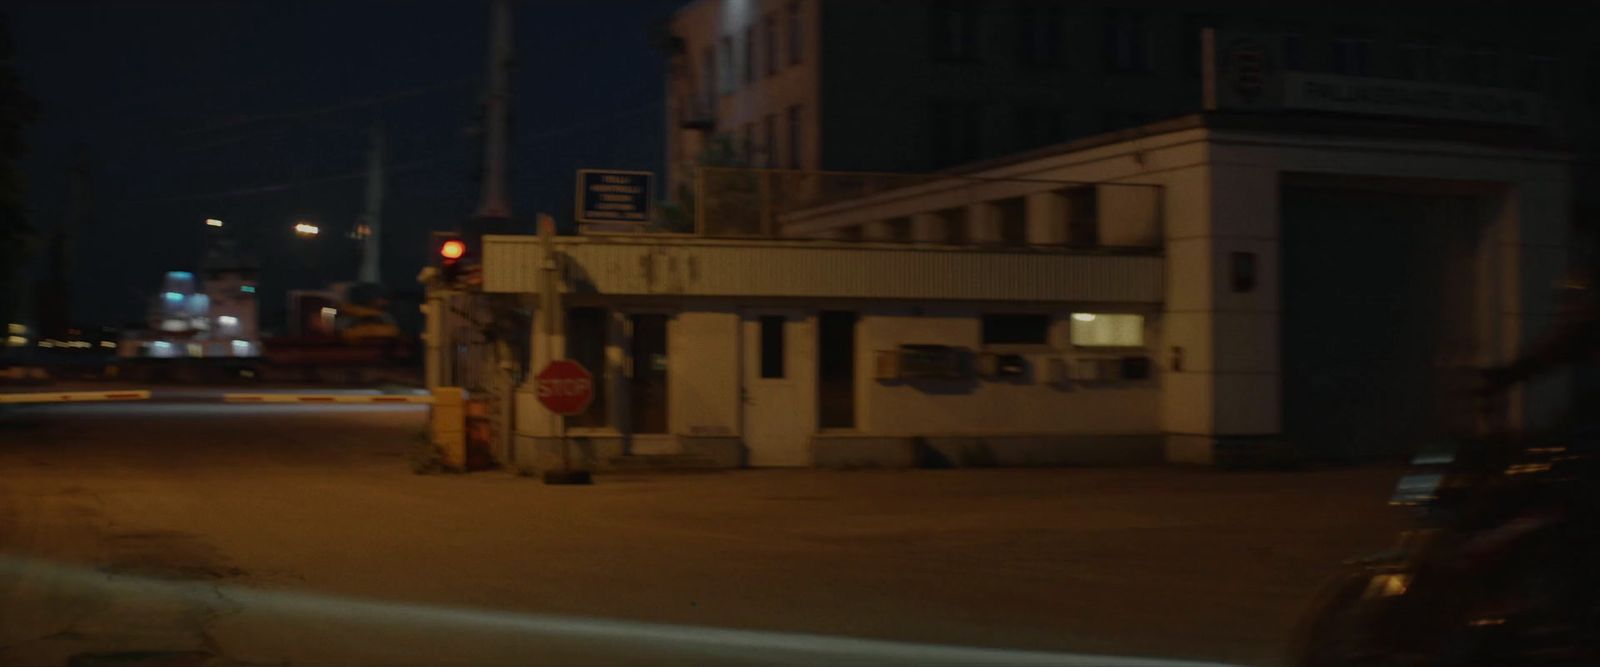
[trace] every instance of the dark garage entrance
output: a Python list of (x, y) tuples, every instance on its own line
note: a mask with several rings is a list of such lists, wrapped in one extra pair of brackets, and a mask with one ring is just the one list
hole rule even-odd
[(1474, 378), (1470, 365), (1478, 350), (1478, 251), (1487, 218), (1484, 198), (1458, 187), (1400, 192), (1287, 179), (1281, 194), (1283, 431), (1289, 445), (1308, 458), (1333, 462), (1404, 458), (1425, 444), (1468, 428), (1473, 418), (1465, 392)]

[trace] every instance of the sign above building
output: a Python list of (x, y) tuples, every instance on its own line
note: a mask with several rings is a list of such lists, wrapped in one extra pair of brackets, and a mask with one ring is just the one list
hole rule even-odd
[(1418, 81), (1296, 71), (1285, 66), (1281, 35), (1236, 34), (1209, 28), (1203, 33), (1205, 68), (1204, 105), (1207, 110), (1233, 110), (1256, 111), (1295, 110), (1449, 120), (1494, 124), (1536, 126), (1544, 122), (1541, 96), (1516, 90)]
[(652, 220), (653, 184), (653, 174), (649, 172), (582, 169), (577, 172), (576, 218), (579, 223), (627, 223), (633, 225), (646, 225)]

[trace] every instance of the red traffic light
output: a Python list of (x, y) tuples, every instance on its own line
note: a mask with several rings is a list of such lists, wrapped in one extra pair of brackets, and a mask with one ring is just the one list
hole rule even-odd
[(457, 260), (464, 256), (466, 252), (466, 247), (465, 243), (459, 240), (448, 240), (443, 243), (440, 248), (440, 255), (447, 260)]

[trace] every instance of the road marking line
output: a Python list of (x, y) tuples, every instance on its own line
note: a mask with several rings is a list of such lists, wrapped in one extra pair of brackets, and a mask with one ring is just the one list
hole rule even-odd
[(150, 398), (151, 392), (146, 390), (138, 391), (104, 392), (64, 392), (42, 393), (0, 393), (0, 403), (49, 403), (72, 402), (97, 402), (131, 400), (146, 400)]
[(322, 403), (357, 404), (390, 403), (425, 404), (433, 404), (433, 397), (429, 395), (381, 395), (309, 394), (259, 394), (225, 393), (222, 397), (223, 402), (234, 403)]

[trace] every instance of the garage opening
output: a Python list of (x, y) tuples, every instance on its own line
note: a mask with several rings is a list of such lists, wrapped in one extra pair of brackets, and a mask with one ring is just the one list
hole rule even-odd
[(1281, 196), (1283, 432), (1290, 446), (1312, 459), (1337, 462), (1402, 459), (1425, 445), (1469, 431), (1473, 416), (1467, 392), (1476, 377), (1472, 364), (1478, 358), (1481, 302), (1478, 285), (1489, 194), (1480, 188), (1419, 185), (1417, 189), (1400, 191), (1286, 179)]

